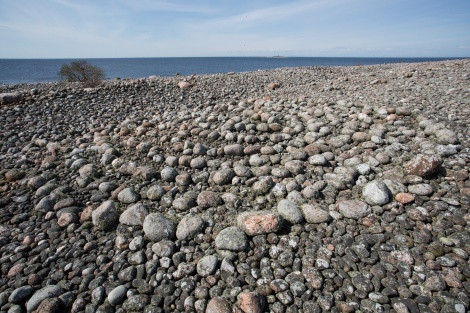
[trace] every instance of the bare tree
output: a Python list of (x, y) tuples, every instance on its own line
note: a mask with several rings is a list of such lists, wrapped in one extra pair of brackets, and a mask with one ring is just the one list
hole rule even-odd
[(95, 87), (101, 84), (102, 80), (105, 79), (105, 75), (104, 71), (100, 68), (96, 66), (90, 64), (84, 60), (70, 62), (70, 65), (66, 64), (63, 64), (58, 74), (63, 81), (72, 82), (81, 82), (84, 87)]

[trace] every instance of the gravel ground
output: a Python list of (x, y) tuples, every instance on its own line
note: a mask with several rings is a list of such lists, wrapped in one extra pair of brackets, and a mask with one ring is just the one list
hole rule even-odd
[(365, 312), (465, 312), (469, 310), (470, 196), (469, 165), (470, 59), (438, 62), (346, 67), (310, 67), (239, 73), (109, 81), (97, 89), (83, 89), (76, 85), (56, 83), (0, 86), (0, 312)]

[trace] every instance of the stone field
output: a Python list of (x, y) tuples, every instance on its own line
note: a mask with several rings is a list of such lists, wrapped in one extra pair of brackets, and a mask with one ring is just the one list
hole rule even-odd
[(206, 312), (210, 313), (241, 312), (465, 312), (469, 311), (470, 195), (469, 167), (470, 157), (470, 59), (437, 62), (372, 66), (288, 68), (266, 71), (105, 81), (101, 87), (91, 89), (64, 83), (0, 86), (0, 312)]

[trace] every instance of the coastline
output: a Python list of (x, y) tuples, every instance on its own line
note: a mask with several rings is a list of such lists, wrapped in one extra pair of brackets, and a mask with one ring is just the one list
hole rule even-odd
[[(358, 57), (352, 58), (298, 57), (281, 58), (259, 57), (201, 57), (199, 58), (138, 58), (116, 59), (85, 59), (90, 63), (105, 70), (111, 79), (117, 77), (140, 78), (155, 75), (166, 77), (170, 77), (178, 73), (185, 75), (195, 74), (200, 75), (233, 72), (242, 72), (289, 67), (322, 66), (343, 66), (402, 63), (414, 63), (426, 61), (437, 61), (457, 59), (457, 58), (365, 58)], [(34, 60), (12, 59), (0, 59), (0, 81), (5, 81), (1, 84), (17, 84), (5, 82), (15, 80), (19, 83), (29, 83), (25, 81), (33, 81), (32, 83), (52, 81), (56, 75), (61, 65), (75, 60), (73, 59), (38, 59)], [(30, 78), (25, 79), (25, 75)]]
[[(113, 310), (222, 312), (226, 308), (256, 312), (283, 311), (289, 307), (306, 312), (324, 310), (341, 312), (385, 310), (468, 310), (469, 261), (470, 153), (469, 115), (470, 59), (446, 61), (339, 67), (313, 66), (237, 73), (107, 80), (100, 87), (83, 89), (80, 85), (56, 82), (0, 86), (0, 93), (11, 92), (21, 94), (20, 102), (0, 105), (0, 259), (0, 311), (16, 306), (35, 308), (52, 300), (64, 311)], [(48, 291), (50, 298), (39, 298)]]

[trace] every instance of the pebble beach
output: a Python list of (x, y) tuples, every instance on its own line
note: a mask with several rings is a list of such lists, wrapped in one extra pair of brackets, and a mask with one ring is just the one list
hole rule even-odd
[(470, 310), (470, 213), (470, 128), (470, 59), (435, 62), (342, 67), (306, 67), (223, 74), (144, 78), (107, 81), (97, 88), (83, 88), (78, 84), (58, 82), (0, 86), (0, 313), (37, 312), (195, 312), (199, 313), (326, 312), (466, 312)]

